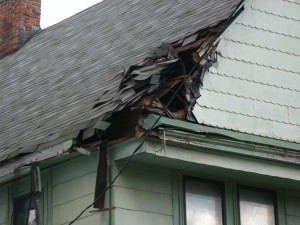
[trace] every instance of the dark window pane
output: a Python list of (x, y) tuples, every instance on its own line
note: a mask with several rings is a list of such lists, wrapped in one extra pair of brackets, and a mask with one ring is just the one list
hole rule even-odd
[(213, 183), (198, 181), (190, 180), (186, 180), (185, 184), (185, 188), (186, 216), (187, 225), (223, 225), (222, 212), (222, 197), (221, 190), (220, 186)]
[(36, 225), (36, 211), (34, 206), (35, 204), (35, 200), (33, 196), (27, 195), (22, 197), (21, 197), (14, 200), (13, 210), (14, 218), (14, 225)]
[(240, 210), (240, 215), (241, 225), (275, 225), (275, 218), (274, 201), (274, 197), (273, 193), (257, 190), (252, 190), (244, 188), (239, 188)]

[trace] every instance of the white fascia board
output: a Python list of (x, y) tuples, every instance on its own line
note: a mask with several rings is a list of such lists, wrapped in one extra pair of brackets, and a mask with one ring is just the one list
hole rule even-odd
[[(1, 167), (0, 168), (0, 183), (3, 183), (8, 181), (15, 177), (13, 173), (15, 170), (30, 164), (39, 162), (65, 154), (69, 151), (73, 144), (73, 140), (69, 140), (62, 143), (52, 146), (41, 151), (32, 153), (24, 156), (19, 159), (9, 163)], [(25, 170), (20, 173), (23, 175), (29, 172), (29, 170), (25, 168), (23, 169)]]

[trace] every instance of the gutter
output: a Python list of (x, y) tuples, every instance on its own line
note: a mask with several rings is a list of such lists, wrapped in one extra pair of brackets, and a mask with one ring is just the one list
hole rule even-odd
[(38, 152), (32, 153), (24, 156), (19, 159), (9, 163), (5, 165), (0, 168), (0, 184), (3, 183), (7, 182), (13, 179), (17, 178), (14, 173), (14, 171), (20, 168), (22, 168), (18, 174), (18, 177), (23, 176), (30, 173), (30, 167), (27, 167), (28, 165), (46, 160), (57, 156), (61, 156), (66, 154), (71, 150), (74, 143), (73, 139), (66, 141), (59, 144), (57, 144), (45, 149)]
[[(244, 133), (237, 131), (230, 130), (218, 128), (200, 124), (175, 119), (171, 119), (166, 117), (162, 117), (157, 123), (155, 127), (162, 127), (169, 128), (175, 130), (185, 131), (206, 134), (214, 135), (233, 140), (243, 142), (249, 144), (253, 144), (257, 146), (261, 146), (280, 149), (293, 150), (299, 153), (300, 151), (300, 144), (283, 140), (276, 139), (267, 137)], [(150, 129), (154, 122), (158, 117), (158, 115), (150, 114), (144, 119), (144, 123), (143, 128), (146, 130)]]

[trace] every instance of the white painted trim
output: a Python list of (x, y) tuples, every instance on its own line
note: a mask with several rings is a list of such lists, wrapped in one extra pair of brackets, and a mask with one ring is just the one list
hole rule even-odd
[(71, 140), (64, 142), (50, 147), (41, 151), (29, 154), (17, 160), (0, 167), (0, 183), (3, 183), (8, 181), (12, 179), (13, 177), (13, 172), (17, 169), (29, 164), (37, 162), (41, 162), (41, 161), (65, 154), (72, 146), (73, 142), (74, 141)]

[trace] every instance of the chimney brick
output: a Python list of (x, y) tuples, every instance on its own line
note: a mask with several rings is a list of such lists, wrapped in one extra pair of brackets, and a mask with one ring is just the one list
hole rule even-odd
[(20, 49), (22, 45), (26, 43), (33, 35), (36, 32), (40, 30), (41, 0), (0, 0), (0, 59)]

